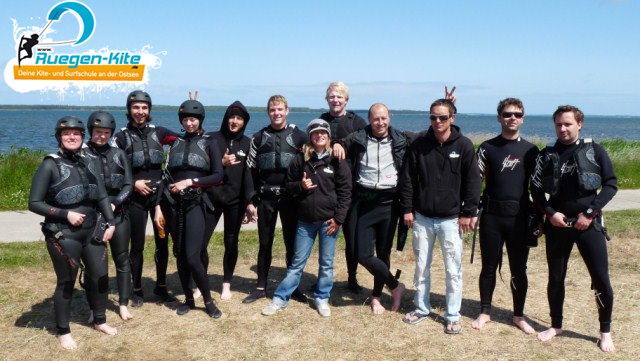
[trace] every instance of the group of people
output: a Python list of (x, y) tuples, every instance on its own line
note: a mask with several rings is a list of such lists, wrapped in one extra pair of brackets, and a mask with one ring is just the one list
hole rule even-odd
[[(541, 150), (521, 137), (520, 129), (524, 122), (524, 106), (520, 100), (506, 97), (497, 107), (500, 135), (481, 144), (477, 151), (456, 124), (455, 87), (429, 106), (429, 129), (418, 133), (404, 132), (390, 126), (390, 110), (380, 102), (369, 107), (368, 122), (346, 108), (350, 92), (344, 83), (334, 82), (325, 90), (329, 111), (308, 123), (305, 131), (287, 122), (289, 109), (286, 97), (274, 95), (266, 102), (270, 123), (250, 138), (243, 135), (251, 115), (239, 100), (228, 106), (218, 132), (204, 132), (205, 109), (196, 96), (182, 103), (177, 114), (183, 135), (151, 123), (151, 97), (144, 91), (133, 91), (126, 99), (128, 125), (117, 133), (113, 115), (98, 110), (86, 120), (91, 139), (83, 146), (85, 127), (81, 119), (69, 116), (58, 120), (55, 133), (60, 151), (47, 156), (34, 176), (29, 201), (29, 209), (44, 216), (43, 231), (58, 280), (54, 300), (59, 341), (64, 348), (76, 348), (69, 327), (69, 307), (78, 269), (85, 270), (84, 283), (95, 329), (115, 335), (116, 329), (106, 324), (105, 310), (108, 290), (106, 246), (109, 242), (116, 267), (121, 319), (133, 318), (126, 306), (141, 307), (145, 300), (142, 290), (142, 255), (148, 213), (154, 222), (156, 276), (155, 295), (163, 302), (178, 301), (165, 287), (170, 233), (185, 301), (175, 311), (180, 316), (195, 308), (195, 299), (202, 295), (206, 313), (214, 319), (223, 315), (211, 295), (207, 270), (209, 262), (207, 247), (217, 222), (224, 214), (224, 243), (222, 301), (232, 298), (231, 283), (238, 255), (238, 235), (243, 222), (258, 222), (257, 286), (241, 301), (247, 304), (266, 297), (276, 222), (280, 215), (288, 271), (261, 314), (269, 316), (286, 308), (290, 299), (307, 303), (307, 298), (298, 286), (316, 237), (319, 241), (318, 279), (313, 288), (313, 303), (321, 317), (329, 317), (335, 247), (339, 231), (343, 227), (349, 291), (359, 293), (363, 290), (356, 277), (359, 264), (373, 276), (371, 311), (377, 315), (386, 311), (380, 297), (386, 284), (392, 295), (391, 311), (398, 311), (406, 288), (390, 270), (390, 255), (397, 229), (412, 228), (415, 259), (415, 309), (402, 317), (406, 324), (418, 324), (430, 315), (430, 268), (435, 240), (439, 240), (445, 265), (446, 301), (444, 333), (461, 333), (463, 233), (479, 229), (482, 266), (479, 281), (481, 310), (471, 327), (481, 329), (489, 322), (497, 269), (502, 263), (502, 248), (506, 244), (510, 270), (514, 325), (529, 335), (536, 332), (523, 316), (528, 283), (526, 271), (529, 248), (537, 246), (537, 237), (544, 232), (549, 270), (548, 294), (552, 325), (537, 336), (545, 342), (562, 333), (562, 315), (568, 258), (575, 242), (589, 271), (598, 306), (602, 351), (614, 351), (610, 330), (613, 299), (601, 210), (617, 191), (617, 181), (608, 154), (592, 140), (578, 137), (585, 115), (575, 106), (560, 106), (552, 116), (558, 140)], [(165, 160), (163, 145), (170, 146)]]

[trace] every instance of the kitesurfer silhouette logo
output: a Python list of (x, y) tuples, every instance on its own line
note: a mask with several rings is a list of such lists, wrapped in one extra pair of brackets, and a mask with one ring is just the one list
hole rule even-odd
[[(92, 35), (95, 29), (95, 18), (91, 9), (81, 2), (69, 1), (63, 1), (52, 7), (47, 16), (48, 23), (38, 34), (33, 33), (30, 37), (22, 36), (18, 48), (18, 64), (19, 68), (22, 60), (33, 57), (33, 47), (37, 45), (46, 46), (53, 46), (66, 45), (77, 46), (87, 41)], [(39, 38), (41, 38), (45, 32), (54, 21), (59, 21), (64, 14), (71, 13), (76, 17), (79, 23), (79, 29), (78, 38), (71, 40), (57, 41), (46, 43), (39, 43)]]

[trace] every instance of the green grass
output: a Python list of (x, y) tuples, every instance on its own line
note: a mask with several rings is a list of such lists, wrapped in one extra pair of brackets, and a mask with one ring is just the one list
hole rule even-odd
[[(28, 208), (28, 197), (32, 177), (43, 158), (45, 153), (41, 151), (32, 151), (25, 148), (12, 149), (7, 154), (0, 154), (0, 182), (3, 186), (0, 190), (0, 211), (15, 210), (23, 210)], [(604, 140), (599, 142), (608, 153), (613, 163), (618, 180), (619, 189), (635, 189), (640, 188), (640, 141), (628, 141), (616, 139), (614, 140)], [(488, 137), (477, 135), (472, 137), (476, 147)], [(535, 144), (540, 148), (547, 146), (540, 140), (534, 140)]]
[(29, 192), (32, 178), (39, 165), (42, 161), (45, 153), (40, 151), (35, 152), (25, 148), (16, 149), (12, 148), (7, 154), (0, 154), (0, 184), (2, 184), (0, 191), (0, 211), (11, 210), (20, 210), (27, 209)]
[[(52, 265), (43, 240), (32, 242), (22, 242), (0, 243), (0, 270), (13, 269), (24, 267), (34, 267), (40, 269), (49, 269)], [(629, 239), (638, 237), (638, 232), (636, 224), (636, 220), (640, 218), (640, 210), (624, 210), (626, 211), (605, 212), (605, 223), (612, 238), (612, 242), (624, 242)], [(239, 259), (256, 259), (259, 245), (257, 231), (241, 231), (239, 237)], [(216, 232), (212, 237), (208, 247), (209, 256), (221, 259), (224, 252), (223, 232)], [(152, 236), (148, 236), (145, 243), (144, 258), (146, 263), (153, 263), (155, 246)], [(273, 255), (283, 255), (285, 251), (281, 230), (277, 229), (274, 238)], [(344, 251), (344, 239), (341, 232), (337, 242), (336, 258)], [(411, 242), (409, 238), (405, 251), (411, 247)], [(170, 255), (170, 263), (175, 263), (175, 257)], [(469, 237), (465, 237), (466, 243), (470, 248)], [(543, 238), (540, 243), (545, 243)], [(171, 253), (171, 243), (169, 247)]]
[(608, 153), (613, 163), (616, 174), (618, 178), (618, 185), (620, 189), (629, 189), (640, 188), (640, 141), (633, 142), (621, 140), (604, 140), (600, 143)]

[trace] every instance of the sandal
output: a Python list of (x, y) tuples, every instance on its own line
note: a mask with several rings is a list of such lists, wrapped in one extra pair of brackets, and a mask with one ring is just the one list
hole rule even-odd
[(415, 311), (413, 311), (408, 314), (408, 318), (406, 314), (403, 318), (403, 322), (407, 324), (412, 324), (410, 325), (416, 324), (424, 320), (429, 316)]
[(448, 319), (445, 323), (444, 332), (447, 334), (457, 334), (461, 333), (462, 329), (462, 328), (461, 324), (459, 320), (453, 321), (449, 321)]

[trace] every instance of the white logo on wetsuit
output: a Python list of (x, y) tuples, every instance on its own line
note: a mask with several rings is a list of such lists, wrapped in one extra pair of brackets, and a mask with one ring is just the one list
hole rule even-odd
[(561, 167), (561, 174), (573, 174), (577, 167), (577, 165), (575, 164), (569, 164), (569, 161), (566, 161)]
[(512, 170), (514, 170), (516, 166), (520, 161), (518, 158), (514, 158), (512, 159), (509, 154), (503, 161), (502, 166), (501, 172), (505, 170), (505, 168), (509, 168)]

